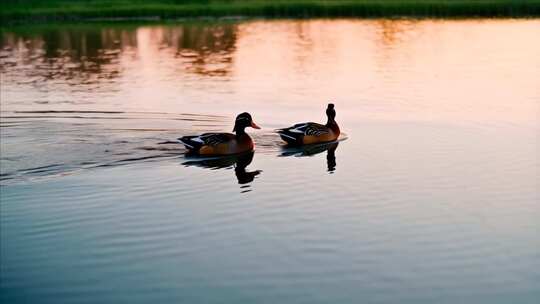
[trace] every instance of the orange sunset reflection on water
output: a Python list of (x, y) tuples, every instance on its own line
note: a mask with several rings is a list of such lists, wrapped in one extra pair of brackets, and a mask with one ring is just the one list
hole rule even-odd
[(321, 107), (330, 99), (344, 109), (340, 114), (343, 121), (356, 121), (364, 119), (477, 123), (505, 123), (538, 126), (539, 114), (540, 45), (535, 38), (540, 37), (540, 21), (534, 20), (278, 20), (145, 26), (130, 28), (67, 28), (39, 31), (31, 34), (6, 31), (2, 36), (3, 110), (20, 110), (27, 107), (50, 109), (112, 109), (167, 112), (186, 112), (227, 115), (249, 108), (270, 124), (279, 117), (305, 119), (318, 115)]

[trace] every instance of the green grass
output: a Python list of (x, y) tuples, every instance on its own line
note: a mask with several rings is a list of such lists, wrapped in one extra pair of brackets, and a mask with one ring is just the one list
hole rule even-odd
[(265, 0), (0, 0), (1, 4), (0, 16), (2, 23), (21, 22), (66, 21), (113, 18), (151, 18), (168, 19), (187, 17), (216, 17), (239, 16), (268, 17), (397, 17), (401, 16), (418, 17), (535, 17), (540, 16), (540, 0), (279, 0), (275, 1)]

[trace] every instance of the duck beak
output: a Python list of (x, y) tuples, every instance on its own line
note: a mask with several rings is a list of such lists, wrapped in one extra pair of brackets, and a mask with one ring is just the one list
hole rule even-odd
[(255, 129), (261, 129), (261, 127), (260, 127), (252, 121), (251, 123), (251, 127)]

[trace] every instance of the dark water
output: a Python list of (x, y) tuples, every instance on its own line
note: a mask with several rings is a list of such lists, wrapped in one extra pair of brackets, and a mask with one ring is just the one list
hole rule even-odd
[[(284, 20), (204, 22), (169, 25), (77, 25), (3, 29), (0, 36), (1, 106), (0, 275), (1, 303), (153, 303), (536, 303), (540, 297), (540, 188), (539, 184), (540, 110), (540, 24), (538, 20), (367, 20)], [(186, 157), (176, 137), (210, 131), (230, 131), (235, 114), (248, 110), (263, 129), (250, 132), (256, 142), (256, 153), (220, 159)], [(328, 101), (336, 103), (337, 119), (344, 134), (338, 143), (299, 149), (285, 149), (273, 129), (304, 121), (324, 121), (324, 109)]]

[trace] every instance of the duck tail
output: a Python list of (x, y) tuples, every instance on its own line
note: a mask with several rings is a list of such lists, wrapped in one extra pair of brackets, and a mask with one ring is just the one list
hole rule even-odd
[(180, 138), (177, 139), (189, 150), (192, 151), (198, 151), (202, 146), (202, 142), (200, 141), (194, 140), (199, 137), (197, 136), (184, 136)]
[(276, 133), (278, 133), (282, 140), (286, 142), (287, 144), (292, 145), (297, 145), (301, 143), (301, 134), (291, 132), (288, 128), (286, 129), (280, 129), (276, 130)]

